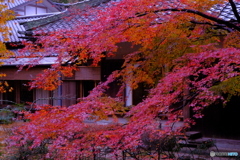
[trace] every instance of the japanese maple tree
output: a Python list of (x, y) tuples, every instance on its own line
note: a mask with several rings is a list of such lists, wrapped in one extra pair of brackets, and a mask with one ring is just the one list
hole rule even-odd
[[(57, 31), (45, 34), (42, 30), (37, 30), (36, 35), (43, 35), (35, 42), (26, 42), (26, 50), (43, 52), (43, 56), (49, 56), (53, 53), (58, 53), (58, 62), (36, 78), (30, 86), (52, 90), (59, 85), (58, 78), (59, 74), (72, 75), (67, 71), (72, 71), (82, 62), (93, 58), (93, 65), (98, 65), (102, 58), (114, 56), (121, 42), (128, 42), (135, 46), (139, 46), (138, 50), (124, 57), (124, 63), (121, 70), (113, 72), (106, 81), (99, 84), (90, 94), (75, 105), (67, 107), (51, 106), (35, 106), (36, 113), (25, 113), (25, 118), (31, 120), (25, 125), (15, 130), (11, 144), (36, 151), (43, 146), (47, 148), (42, 154), (42, 158), (49, 158), (60, 159), (64, 157), (70, 159), (75, 159), (97, 153), (102, 149), (111, 148), (113, 153), (118, 154), (119, 151), (136, 150), (137, 146), (145, 146), (143, 135), (150, 132), (150, 141), (168, 135), (175, 135), (182, 134), (183, 129), (194, 123), (193, 119), (185, 119), (185, 126), (174, 130), (170, 127), (163, 129), (158, 128), (159, 124), (158, 117), (161, 112), (168, 115), (169, 125), (181, 120), (183, 107), (187, 107), (192, 109), (194, 113), (193, 118), (203, 118), (202, 109), (215, 103), (226, 103), (229, 98), (224, 94), (239, 95), (239, 76), (240, 52), (239, 48), (240, 18), (236, 6), (240, 1), (224, 0), (168, 0), (122, 0), (109, 2), (96, 7), (90, 7), (84, 10), (75, 9), (70, 12), (66, 21), (80, 19), (73, 29), (61, 29)], [(119, 92), (125, 87), (126, 83), (134, 89), (138, 87), (138, 84), (143, 82), (151, 87), (149, 94), (142, 102), (132, 107), (126, 114), (129, 118), (128, 124), (122, 125), (118, 124), (115, 114), (120, 111), (124, 112), (123, 99), (120, 94), (116, 97), (106, 97), (105, 92), (108, 88), (108, 84), (117, 79), (121, 79), (122, 86)], [(219, 18), (214, 9), (223, 7), (226, 3), (230, 4), (236, 19), (231, 21)], [(101, 126), (85, 123), (88, 118), (96, 121), (108, 118), (110, 116), (115, 117), (116, 121), (109, 125)]]
[[(0, 1), (0, 32), (1, 36), (0, 47), (0, 60), (3, 59), (5, 59), (12, 55), (13, 53), (8, 50), (7, 50), (6, 46), (3, 41), (7, 41), (8, 39), (9, 34), (11, 29), (10, 28), (6, 26), (7, 21), (12, 19), (13, 17), (14, 19), (14, 15), (13, 11), (7, 9), (7, 6), (2, 2), (4, 1)], [(11, 89), (6, 81), (0, 81), (0, 93), (2, 92), (11, 91)], [(5, 76), (7, 75), (1, 72), (0, 73), (0, 78)], [(0, 68), (3, 63), (4, 62), (0, 61)], [(11, 2), (10, 0), (9, 1), (7, 0), (6, 3)]]

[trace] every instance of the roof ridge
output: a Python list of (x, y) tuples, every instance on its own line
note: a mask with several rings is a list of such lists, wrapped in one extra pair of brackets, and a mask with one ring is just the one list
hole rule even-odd
[(74, 3), (66, 3), (68, 4), (53, 2), (56, 6), (57, 5), (62, 6), (67, 8), (69, 7), (73, 7), (82, 8), (86, 6), (87, 5), (91, 6), (91, 7), (100, 5), (101, 3), (105, 3), (110, 1), (112, 0), (81, 0), (81, 1)]
[(56, 21), (60, 19), (66, 14), (67, 10), (66, 10), (62, 12), (58, 12), (55, 14), (50, 15), (45, 17), (41, 17), (41, 18), (29, 21), (20, 22), (21, 26), (22, 24), (26, 30), (26, 31), (40, 26), (45, 25), (52, 22)]
[(89, 0), (81, 0), (81, 1), (73, 3), (65, 3), (53, 2), (54, 4), (67, 7), (75, 5), (81, 3), (88, 1), (91, 1)]
[[(26, 31), (35, 28), (45, 25), (58, 20), (60, 19), (67, 14), (68, 10), (66, 9), (67, 10), (63, 11), (58, 14), (56, 14), (45, 17), (30, 21), (21, 22), (20, 24), (24, 26), (26, 30)], [(80, 9), (81, 9), (89, 5), (90, 6), (92, 7), (100, 5), (101, 3), (105, 3), (110, 1), (112, 0), (83, 0), (85, 1), (81, 1), (81, 3), (75, 3), (77, 4), (72, 6), (75, 6)]]

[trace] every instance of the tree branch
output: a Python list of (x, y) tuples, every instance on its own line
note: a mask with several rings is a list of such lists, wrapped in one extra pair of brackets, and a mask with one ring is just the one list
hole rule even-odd
[(240, 32), (240, 27), (228, 21), (223, 20), (206, 14), (202, 12), (191, 9), (187, 9), (173, 8), (165, 8), (167, 9), (162, 9), (149, 12), (141, 13), (140, 13), (135, 16), (139, 17), (144, 16), (150, 13), (167, 12), (165, 11), (177, 12), (181, 12), (190, 13), (201, 16), (202, 17), (215, 22), (219, 24), (223, 24), (232, 29), (234, 29)]
[(202, 22), (194, 21), (190, 21), (191, 23), (196, 24), (209, 25), (215, 27), (217, 29), (221, 29), (225, 30), (229, 32), (230, 32), (234, 31), (230, 28), (227, 28), (225, 25), (221, 24), (212, 24), (208, 22)]

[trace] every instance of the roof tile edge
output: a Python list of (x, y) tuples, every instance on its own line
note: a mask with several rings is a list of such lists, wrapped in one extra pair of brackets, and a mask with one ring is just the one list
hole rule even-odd
[(19, 23), (24, 26), (26, 30), (30, 30), (34, 28), (36, 28), (40, 26), (45, 25), (52, 22), (56, 21), (60, 19), (64, 16), (67, 11), (68, 10), (61, 12), (57, 12), (57, 13), (46, 17), (40, 18), (36, 20), (21, 22)]

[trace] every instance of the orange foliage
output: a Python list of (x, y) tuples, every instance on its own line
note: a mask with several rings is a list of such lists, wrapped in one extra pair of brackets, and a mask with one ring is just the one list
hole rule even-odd
[[(70, 19), (80, 15), (84, 17), (83, 21), (78, 22), (75, 28), (59, 30), (41, 37), (35, 42), (42, 45), (41, 51), (58, 53), (58, 61), (51, 68), (46, 70), (31, 83), (32, 87), (54, 90), (61, 84), (61, 73), (65, 76), (71, 76), (70, 71), (74, 71), (76, 66), (87, 59), (93, 59), (95, 66), (103, 58), (111, 55), (116, 52), (119, 42), (129, 42), (140, 47), (139, 51), (125, 55), (122, 70), (113, 72), (106, 81), (101, 83), (92, 91), (88, 97), (82, 98), (80, 102), (75, 105), (67, 107), (51, 106), (35, 106), (36, 113), (26, 113), (26, 118), (31, 121), (14, 131), (11, 144), (22, 147), (31, 142), (27, 149), (36, 150), (43, 146), (49, 150), (40, 158), (65, 159), (80, 159), (81, 155), (88, 156), (98, 152), (106, 147), (112, 149), (114, 155), (119, 151), (136, 151), (138, 147), (147, 147), (142, 136), (146, 133), (151, 133), (150, 142), (165, 136), (172, 136), (182, 134), (182, 130), (187, 128), (193, 123), (193, 119), (185, 119), (185, 125), (173, 131), (171, 127), (159, 128), (159, 113), (168, 115), (168, 124), (173, 125), (181, 119), (183, 107), (192, 108), (195, 118), (203, 117), (202, 110), (215, 102), (227, 103), (225, 97), (213, 91), (212, 87), (229, 79), (239, 76), (240, 52), (238, 45), (239, 41), (234, 38), (240, 33), (239, 21), (233, 22), (221, 19), (214, 14), (207, 11), (216, 4), (223, 5), (228, 0), (174, 0), (170, 1), (162, 0), (122, 0), (118, 2), (110, 2), (98, 7), (91, 7), (86, 10), (73, 10)], [(110, 116), (116, 116), (116, 112), (120, 111), (124, 112), (124, 100), (122, 96), (114, 98), (105, 96), (105, 92), (111, 83), (117, 79), (119, 79), (123, 91), (125, 83), (133, 88), (137, 88), (139, 83), (147, 83), (151, 88), (147, 96), (142, 102), (131, 108), (127, 115), (130, 119), (127, 124), (113, 124), (92, 128), (86, 123), (90, 120), (98, 121), (106, 119)], [(29, 44), (25, 49), (33, 49), (35, 44)], [(220, 36), (226, 37), (226, 41), (221, 41)], [(69, 67), (63, 67), (68, 59)], [(174, 108), (175, 104), (180, 107)]]

